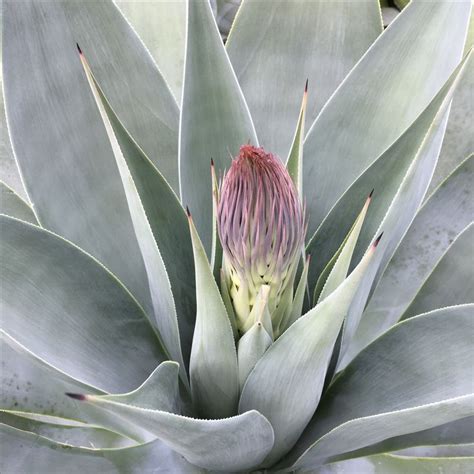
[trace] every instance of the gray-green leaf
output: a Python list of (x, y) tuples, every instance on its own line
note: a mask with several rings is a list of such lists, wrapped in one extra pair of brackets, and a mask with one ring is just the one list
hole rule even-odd
[(267, 417), (275, 431), (275, 445), (263, 465), (270, 466), (292, 448), (316, 409), (322, 392), (325, 375), (334, 344), (353, 297), (376, 248), (376, 243), (370, 248), (365, 257), (340, 287), (322, 302), (298, 320), (272, 345), (258, 362), (248, 377), (243, 389), (239, 405), (239, 412), (256, 409)]
[(472, 392), (472, 361), (474, 354), (472, 343), (474, 335), (474, 305), (463, 305), (438, 310), (405, 321), (393, 327), (361, 352), (335, 380), (326, 393), (313, 419), (288, 459), (288, 465), (301, 468), (322, 464), (334, 457), (381, 441), (388, 438), (427, 429), (471, 415), (474, 399)]
[(2, 267), (0, 274), (0, 284), (2, 288), (1, 314), (2, 328), (23, 345), (50, 364), (79, 380), (107, 391), (117, 392), (133, 389), (147, 377), (159, 363), (167, 358), (143, 310), (118, 280), (97, 261), (67, 241), (43, 229), (3, 215), (0, 219), (0, 251)]
[[(334, 204), (353, 181), (404, 132), (425, 108), (447, 79), (461, 59), (471, 6), (469, 2), (453, 2), (449, 0), (427, 2), (414, 0), (408, 6), (374, 43), (346, 78), (325, 106), (309, 131), (304, 146), (304, 190), (310, 215), (308, 231), (311, 235)], [(434, 46), (437, 54), (432, 54)]]
[(192, 345), (190, 364), (191, 389), (195, 408), (200, 416), (212, 418), (223, 418), (231, 416), (235, 413), (237, 407), (239, 392), (239, 382), (237, 356), (232, 328), (224, 305), (203, 247), (191, 217), (189, 217), (190, 230), (193, 246), (196, 277), (197, 311), (195, 328)]
[(181, 114), (179, 163), (180, 169), (180, 190), (182, 203), (190, 207), (206, 252), (210, 257), (212, 240), (212, 188), (209, 167), (210, 159), (214, 159), (217, 172), (221, 172), (230, 165), (229, 155), (236, 156), (240, 146), (250, 141), (253, 145), (257, 145), (257, 138), (249, 112), (220, 36), (208, 1), (190, 0), (188, 4), (188, 16), (187, 45), (183, 94)]

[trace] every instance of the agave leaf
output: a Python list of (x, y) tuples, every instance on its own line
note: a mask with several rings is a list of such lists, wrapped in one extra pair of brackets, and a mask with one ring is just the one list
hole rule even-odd
[(0, 429), (0, 437), (2, 445), (2, 458), (0, 462), (0, 469), (4, 472), (38, 472), (56, 474), (63, 474), (67, 465), (67, 473), (74, 474), (94, 473), (119, 474), (126, 472), (132, 474), (141, 474), (145, 472), (161, 473), (192, 474), (204, 473), (201, 469), (191, 465), (161, 442), (157, 440), (143, 445), (129, 448), (101, 450), (72, 447), (68, 445), (57, 443), (41, 436), (1, 424)]
[(473, 302), (474, 297), (472, 291), (474, 287), (474, 269), (472, 260), (474, 244), (474, 223), (471, 223), (452, 243), (431, 272), (402, 316), (403, 320), (418, 314), (433, 310), (439, 307)]
[[(169, 277), (176, 307), (181, 345), (185, 364), (188, 365), (196, 312), (194, 273), (192, 261), (192, 246), (189, 234), (186, 214), (177, 197), (162, 175), (129, 134), (111, 108), (102, 93), (101, 88), (97, 87), (109, 119), (135, 184), (147, 216), (148, 221), (162, 257)], [(175, 321), (170, 321), (172, 327)]]
[(474, 466), (474, 457), (468, 458), (415, 458), (385, 454), (357, 459), (352, 459), (347, 461), (334, 463), (311, 471), (315, 474), (352, 474), (358, 472), (369, 472), (372, 474), (397, 474), (404, 473), (431, 474), (434, 472), (442, 472), (452, 474), (471, 471)]
[(196, 280), (197, 305), (196, 324), (193, 339), (190, 363), (190, 374), (193, 402), (198, 413), (202, 416), (213, 418), (225, 418), (235, 413), (238, 401), (239, 391), (239, 385), (237, 357), (233, 333), (226, 310), (213, 275), (203, 246), (198, 235), (192, 219), (189, 217), (190, 230), (193, 245)]
[(275, 431), (275, 445), (263, 464), (268, 467), (290, 450), (311, 418), (318, 404), (320, 398), (327, 366), (342, 323), (358, 285), (375, 251), (376, 243), (374, 243), (358, 266), (348, 278), (335, 292), (297, 321), (269, 348), (249, 375), (242, 391), (239, 407), (241, 413), (251, 409), (256, 409), (267, 417)]
[[(176, 310), (171, 285), (164, 262), (146, 212), (147, 207), (153, 209), (149, 204), (153, 197), (146, 194), (146, 209), (141, 196), (148, 190), (140, 183), (141, 194), (138, 190), (129, 168), (124, 153), (128, 156), (130, 161), (135, 161), (139, 165), (149, 165), (149, 172), (155, 171), (152, 164), (143, 155), (120, 123), (96, 81), (82, 52), (80, 52), (81, 61), (107, 133), (121, 177), (135, 233), (141, 252), (146, 269), (154, 313), (153, 321), (171, 358), (180, 364), (182, 381), (188, 384), (186, 371), (182, 354)], [(154, 230), (162, 235), (166, 231), (155, 222)], [(172, 201), (172, 190), (167, 188), (165, 180), (161, 184), (157, 178), (158, 183), (169, 192)], [(155, 217), (155, 213), (150, 213), (150, 217)]]
[(67, 444), (73, 446), (80, 446), (96, 448), (116, 448), (129, 446), (136, 443), (129, 439), (100, 427), (85, 423), (77, 422), (73, 422), (58, 417), (38, 418), (28, 413), (0, 411), (0, 422), (16, 428), (38, 434), (54, 441)]
[(310, 256), (308, 255), (305, 262), (296, 291), (294, 296), (293, 303), (291, 309), (287, 314), (288, 316), (282, 322), (280, 327), (279, 332), (282, 333), (294, 323), (298, 319), (302, 316), (303, 312), (304, 299), (307, 292), (307, 279), (310, 261)]
[(354, 251), (356, 245), (372, 198), (372, 191), (366, 200), (360, 213), (354, 223), (350, 231), (335, 254), (321, 274), (316, 285), (313, 298), (313, 302), (320, 302), (337, 288), (343, 281), (346, 278)]
[(181, 100), (185, 42), (186, 4), (185, 0), (143, 2), (142, 0), (115, 0), (118, 6), (135, 29), (153, 57), (170, 88), (178, 102)]
[(7, 0), (4, 4), (4, 86), (8, 124), (13, 146), (31, 202), (41, 225), (65, 237), (96, 257), (121, 279), (151, 315), (152, 309), (146, 273), (131, 221), (121, 181), (105, 130), (90, 91), (75, 49), (77, 41), (87, 53), (89, 61), (114, 108), (143, 149), (153, 157), (166, 177), (177, 188), (177, 154), (178, 108), (152, 60), (140, 41), (111, 0), (96, 2), (40, 2), (29, 0), (20, 2)]
[(271, 345), (273, 341), (271, 336), (264, 327), (262, 323), (258, 321), (241, 337), (238, 343), (238, 357), (239, 377), (240, 387), (242, 389), (248, 376), (262, 356)]
[[(310, 215), (308, 231), (311, 235), (337, 200), (359, 175), (406, 130), (426, 107), (451, 74), (461, 58), (471, 6), (469, 2), (452, 2), (448, 0), (441, 0), (434, 3), (415, 0), (408, 6), (374, 43), (346, 78), (326, 105), (308, 132), (304, 148), (304, 190)], [(431, 54), (435, 44), (436, 54)], [(424, 35), (419, 35), (422, 27)]]
[[(275, 2), (246, 1), (241, 4), (226, 45), (228, 52), (252, 114), (260, 141), (265, 148), (282, 157), (286, 157), (291, 144), (294, 125), (297, 121), (301, 90), (306, 77), (316, 92), (308, 100), (307, 119), (312, 122), (321, 108), (348, 72), (382, 31), (378, 1), (356, 2), (296, 1), (286, 0)], [(313, 186), (319, 181), (313, 181)]]
[[(467, 156), (473, 152), (472, 140), (471, 138), (474, 132), (474, 126), (469, 119), (471, 115), (471, 92), (474, 87), (474, 67), (471, 67), (466, 73), (459, 85), (453, 100), (445, 136), (440, 154), (439, 161), (432, 180), (430, 184), (430, 191), (436, 189), (441, 182), (448, 177), (451, 173), (464, 159)], [(471, 11), (468, 33), (463, 54), (467, 54), (474, 45), (474, 16)]]
[(143, 408), (127, 403), (116, 401), (111, 396), (75, 395), (85, 402), (105, 411), (112, 417), (118, 417), (147, 430), (160, 439), (171, 448), (185, 457), (189, 462), (206, 469), (227, 471), (232, 470), (247, 470), (261, 463), (273, 444), (273, 430), (266, 418), (256, 411), (252, 410), (238, 416), (217, 420), (194, 419), (162, 411)]
[(474, 201), (471, 196), (471, 189), (474, 176), (474, 156), (471, 155), (449, 176), (431, 196), (417, 214), (407, 233), (386, 269), (364, 313), (359, 327), (355, 334), (350, 349), (353, 354), (357, 353), (377, 336), (397, 322), (438, 260), (452, 242), (455, 236), (463, 230), (474, 218)]
[(428, 429), (471, 415), (474, 398), (472, 391), (473, 324), (474, 305), (462, 305), (434, 311), (397, 324), (361, 352), (330, 386), (313, 419), (298, 442), (288, 459), (288, 466), (303, 468), (328, 462), (333, 457), (371, 445), (389, 438)]
[(229, 164), (229, 153), (235, 157), (241, 145), (249, 141), (257, 146), (257, 139), (249, 112), (221, 39), (208, 1), (188, 0), (187, 39), (183, 95), (181, 111), (179, 163), (180, 169), (180, 189), (182, 202), (191, 207), (198, 231), (208, 255), (211, 255), (212, 225), (212, 214), (211, 181), (208, 164), (212, 156), (218, 172), (224, 170)]
[(30, 205), (18, 195), (15, 191), (2, 181), (0, 181), (0, 213), (37, 225), (38, 222)]
[(345, 366), (350, 359), (346, 354), (347, 349), (360, 321), (364, 309), (371, 292), (378, 282), (386, 266), (412, 222), (428, 188), (438, 157), (449, 111), (449, 107), (452, 94), (470, 59), (470, 54), (458, 67), (445, 87), (449, 87), (451, 80), (452, 83), (448, 93), (441, 104), (437, 113), (403, 179), (376, 233), (382, 229), (390, 236), (382, 242), (382, 247), (372, 262), (360, 286), (349, 311), (343, 330), (342, 336), (339, 369)]
[[(2, 331), (1, 338), (2, 361), (5, 365), (2, 372), (5, 381), (2, 408), (11, 411), (21, 410), (34, 414), (39, 421), (48, 421), (44, 416), (59, 416), (62, 420), (67, 419), (72, 422), (78, 420), (108, 429), (138, 442), (150, 441), (153, 437), (146, 431), (119, 418), (111, 418), (93, 406), (76, 403), (64, 393), (87, 393), (104, 394), (93, 387), (82, 383), (48, 364)], [(176, 363), (167, 362), (158, 367), (142, 385), (142, 389), (148, 385), (152, 385), (154, 389), (154, 408), (168, 410), (173, 409), (178, 402), (174, 399), (176, 381), (170, 382), (170, 369), (168, 364), (172, 364), (172, 375), (176, 376)], [(158, 377), (158, 383), (153, 383)]]
[[(380, 223), (384, 218), (408, 171), (417, 156), (424, 141), (430, 136), (432, 140), (440, 140), (445, 127), (433, 126), (436, 117), (448, 111), (449, 102), (453, 95), (455, 88), (466, 69), (467, 57), (450, 77), (427, 107), (394, 144), (389, 147), (378, 159), (361, 174), (339, 199), (311, 239), (307, 246), (307, 252), (319, 257), (312, 262), (309, 274), (310, 285), (315, 281), (333, 255), (337, 250), (339, 244), (348, 233), (350, 224), (355, 218), (359, 211), (359, 204), (366, 196), (369, 189), (377, 188), (377, 198), (371, 203), (371, 211), (367, 217), (359, 238), (359, 243), (355, 250), (354, 261), (358, 261), (366, 247), (379, 227)], [(426, 176), (431, 176), (427, 169)]]
[(3, 215), (0, 219), (0, 250), (2, 261), (2, 271), (0, 275), (2, 328), (23, 345), (53, 366), (79, 380), (107, 391), (122, 391), (133, 388), (146, 378), (157, 365), (167, 357), (141, 307), (111, 273), (91, 257), (67, 241), (47, 231), (30, 224)]
[[(341, 460), (400, 450), (418, 449), (421, 445), (425, 450), (432, 449), (433, 453), (439, 448), (450, 446), (454, 449), (458, 446), (460, 450), (465, 446), (471, 446), (474, 441), (474, 433), (472, 429), (474, 418), (472, 415), (461, 419), (440, 425), (429, 429), (387, 439), (374, 445), (339, 456), (335, 459)], [(403, 451), (396, 451), (400, 453)]]
[(308, 95), (308, 82), (307, 80), (305, 87), (299, 116), (294, 137), (290, 149), (286, 164), (287, 169), (298, 191), (300, 197), (303, 198), (303, 178), (302, 174), (303, 164), (303, 146), (305, 135), (305, 120)]
[(83, 392), (103, 394), (101, 391), (79, 381), (53, 367), (33, 354), (3, 331), (0, 329), (0, 352), (2, 363), (2, 409), (9, 410), (17, 410), (66, 418), (87, 421), (83, 419), (72, 401), (64, 396), (64, 392)]
[(179, 392), (178, 377), (179, 365), (175, 362), (169, 361), (165, 361), (157, 367), (153, 373), (136, 389), (130, 392), (122, 394), (106, 395), (101, 395), (101, 399), (136, 406), (141, 408), (165, 411), (166, 412), (177, 412), (180, 408), (178, 403), (179, 397)]

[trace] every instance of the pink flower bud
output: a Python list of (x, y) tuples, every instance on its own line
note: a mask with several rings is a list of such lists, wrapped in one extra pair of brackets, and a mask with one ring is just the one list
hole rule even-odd
[(306, 228), (304, 209), (294, 184), (286, 169), (279, 159), (260, 148), (245, 144), (222, 180), (218, 206), (218, 230), (224, 253), (224, 273), (237, 317), (239, 328), (243, 326), (251, 310), (260, 287), (265, 284), (270, 286), (269, 308), (275, 328), (284, 315), (285, 308), (281, 307), (284, 302), (293, 295), (293, 287), (296, 270), (303, 246)]

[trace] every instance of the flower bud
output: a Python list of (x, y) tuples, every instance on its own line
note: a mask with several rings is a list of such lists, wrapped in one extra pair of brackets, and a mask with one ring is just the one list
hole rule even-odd
[(220, 189), (217, 214), (219, 235), (224, 252), (223, 273), (236, 314), (238, 327), (242, 331), (249, 316), (261, 285), (268, 285), (270, 289), (268, 305), (272, 320), (274, 334), (278, 334), (278, 326), (291, 305), (293, 297), (293, 288), (296, 271), (303, 246), (306, 228), (304, 210), (293, 182), (286, 169), (279, 159), (259, 148), (248, 145), (244, 145), (223, 178)]

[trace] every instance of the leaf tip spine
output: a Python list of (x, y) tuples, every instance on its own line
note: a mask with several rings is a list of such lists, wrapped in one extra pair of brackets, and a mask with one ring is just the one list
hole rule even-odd
[(373, 246), (375, 249), (378, 245), (384, 233), (385, 232), (381, 232), (381, 233), (376, 239), (374, 242)]
[(87, 399), (86, 395), (82, 394), (66, 392), (65, 395), (75, 400), (84, 401)]

